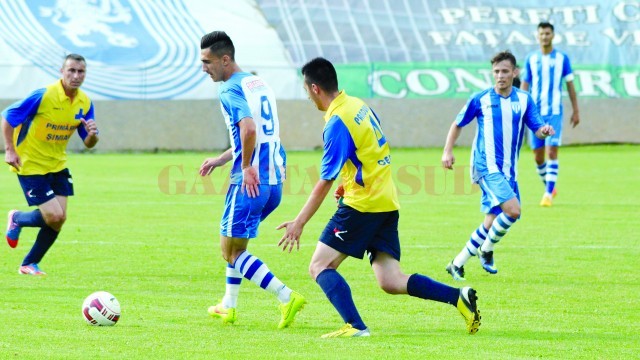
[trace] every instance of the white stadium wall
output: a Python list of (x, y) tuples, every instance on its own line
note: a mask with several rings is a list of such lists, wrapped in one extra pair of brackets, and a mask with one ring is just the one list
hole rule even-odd
[[(470, 94), (491, 84), (489, 58), (496, 52), (509, 48), (521, 62), (526, 53), (536, 48), (535, 27), (539, 21), (548, 19), (556, 25), (557, 45), (570, 55), (576, 76), (582, 123), (575, 130), (565, 126), (564, 143), (640, 143), (640, 65), (640, 2), (635, 0), (566, 0), (561, 7), (551, 0), (526, 0), (507, 5), (497, 0), (467, 0), (464, 8), (447, 2), (403, 2), (394, 7), (391, 0), (315, 2), (256, 0), (102, 0), (90, 2), (82, 0), (2, 0), (0, 8), (0, 109), (57, 79), (63, 55), (73, 52), (86, 56), (89, 70), (83, 88), (94, 101), (102, 138), (100, 151), (135, 150), (205, 150), (225, 148), (229, 144), (217, 101), (217, 86), (202, 72), (199, 59), (199, 38), (208, 31), (225, 30), (236, 44), (236, 60), (244, 71), (254, 71), (271, 85), (277, 94), (283, 142), (288, 149), (311, 149), (321, 145), (322, 115), (306, 98), (298, 71), (305, 61), (316, 56), (328, 57), (337, 67), (341, 86), (351, 94), (365, 98), (382, 118), (384, 130), (394, 146), (442, 146), (449, 125)], [(473, 131), (466, 131), (460, 143), (469, 145)], [(571, 105), (565, 100), (565, 118), (570, 117)], [(81, 150), (81, 142), (74, 140), (70, 149)], [(330, 17), (338, 11), (346, 16)]]
[[(227, 148), (229, 144), (228, 135), (216, 100), (175, 100), (171, 101), (153, 100), (132, 100), (128, 101), (97, 101), (95, 105), (99, 118), (101, 140), (97, 151), (135, 150), (140, 151), (177, 150), (218, 150)], [(457, 112), (464, 104), (464, 100), (456, 99), (423, 100), (409, 99), (394, 100), (382, 99), (373, 99), (368, 102), (381, 117), (383, 129), (393, 147), (443, 147), (447, 131)], [(624, 99), (591, 99), (580, 102), (582, 123), (574, 129), (570, 128), (566, 115), (563, 136), (563, 144), (622, 143), (640, 143), (640, 127), (639, 122), (640, 106), (637, 101)], [(278, 102), (283, 146), (290, 150), (316, 149), (322, 146), (322, 131), (324, 124), (321, 114), (309, 100), (282, 100)], [(459, 145), (470, 145), (474, 130), (468, 128), (458, 141)], [(84, 149), (78, 138), (74, 138), (69, 149), (73, 151)], [(10, 102), (0, 100), (0, 106), (4, 108)]]

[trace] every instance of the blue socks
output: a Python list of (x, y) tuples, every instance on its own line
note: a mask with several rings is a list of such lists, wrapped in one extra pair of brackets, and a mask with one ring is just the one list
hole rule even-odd
[(428, 300), (432, 300), (450, 304), (456, 306), (460, 293), (460, 289), (443, 284), (423, 275), (415, 273), (409, 277), (407, 285), (407, 291), (410, 296), (417, 297)]
[(39, 209), (27, 212), (23, 211), (15, 211), (13, 220), (16, 224), (21, 227), (43, 227), (47, 226), (45, 221)]
[(16, 224), (21, 227), (41, 227), (34, 244), (30, 251), (24, 259), (22, 265), (27, 265), (40, 262), (46, 253), (53, 244), (57, 238), (59, 233), (47, 225), (39, 209), (27, 212), (25, 211), (16, 211), (13, 219)]
[(338, 312), (345, 322), (351, 324), (355, 329), (363, 330), (367, 328), (359, 314), (353, 300), (350, 288), (345, 279), (334, 269), (325, 269), (317, 276), (316, 281), (326, 295), (331, 303)]
[(41, 228), (38, 234), (35, 242), (33, 246), (30, 251), (24, 259), (22, 263), (23, 266), (35, 263), (39, 263), (49, 249), (53, 244), (57, 238), (59, 233), (50, 227), (44, 224)]

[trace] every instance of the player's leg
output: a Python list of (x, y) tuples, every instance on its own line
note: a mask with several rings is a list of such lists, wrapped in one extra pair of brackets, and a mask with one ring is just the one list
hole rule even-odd
[(327, 297), (346, 323), (342, 328), (337, 331), (323, 335), (323, 337), (348, 337), (369, 336), (369, 331), (359, 314), (354, 302), (350, 288), (346, 281), (337, 270), (338, 266), (349, 256), (362, 259), (366, 250), (375, 237), (389, 213), (363, 213), (345, 205), (340, 205), (324, 229), (320, 237), (309, 268), (310, 274), (322, 289)]
[[(224, 209), (220, 224), (221, 231), (220, 236), (220, 245), (222, 256), (227, 262), (225, 270), (225, 294), (219, 303), (208, 308), (208, 312), (211, 316), (222, 319), (223, 324), (233, 324), (237, 319), (237, 315), (236, 310), (240, 287), (243, 277), (227, 259), (231, 258), (231, 247), (228, 243), (228, 237), (224, 234), (231, 234), (232, 230), (231, 225), (234, 216), (236, 196), (240, 188), (237, 184), (231, 184), (226, 195)], [(244, 248), (246, 249), (246, 243)]]
[[(268, 185), (262, 185), (259, 196), (255, 198), (250, 198), (240, 190), (240, 186), (233, 186), (230, 190), (231, 194), (230, 211), (225, 211), (222, 228), (221, 247), (223, 256), (236, 272), (232, 274), (235, 278), (239, 274), (276, 296), (280, 302), (280, 308), (282, 315), (278, 328), (288, 327), (292, 323), (297, 312), (302, 309), (306, 301), (302, 296), (289, 288), (273, 274), (264, 262), (254, 255), (247, 251), (248, 239), (256, 237), (258, 226), (263, 215), (263, 210), (267, 207), (274, 209), (281, 197), (281, 188), (274, 190)], [(275, 203), (276, 205), (267, 205)]]
[[(236, 320), (235, 316), (228, 316), (229, 311), (226, 309), (236, 309), (240, 287), (243, 277), (242, 273), (235, 269), (231, 264), (227, 263), (226, 272), (226, 279), (225, 294), (219, 304), (216, 305), (209, 308), (209, 311), (213, 316), (222, 318), (224, 323), (231, 323)], [(281, 197), (281, 191), (282, 185), (271, 186), (274, 191), (279, 192), (280, 196), (271, 196), (263, 208), (260, 219), (262, 221), (279, 205)], [(221, 246), (224, 246), (223, 241), (221, 238)], [(231, 191), (228, 195), (233, 194)]]
[(372, 267), (379, 284), (384, 291), (391, 294), (405, 294), (427, 300), (431, 300), (456, 306), (464, 318), (467, 325), (467, 329), (470, 334), (475, 334), (480, 326), (480, 315), (476, 302), (477, 298), (475, 290), (469, 287), (460, 289), (452, 287), (434, 280), (424, 275), (416, 273), (409, 276), (401, 271), (399, 261), (391, 255), (382, 251), (377, 251), (370, 253), (373, 259), (372, 263)]
[[(26, 211), (10, 210), (8, 214), (6, 237), (7, 242), (11, 248), (15, 248), (19, 242), (19, 237), (22, 227), (42, 227), (47, 225), (39, 208), (32, 211)], [(37, 206), (55, 198), (53, 191), (49, 183), (48, 175), (18, 175), (18, 179), (23, 191), (26, 200), (29, 206)]]
[(354, 303), (350, 287), (344, 278), (338, 273), (337, 268), (348, 256), (319, 241), (313, 254), (309, 268), (309, 272), (311, 276), (321, 288), (331, 303), (342, 318), (345, 323), (343, 327), (336, 331), (323, 335), (323, 337), (350, 337), (369, 336), (369, 331), (366, 325), (363, 321)]
[[(520, 216), (520, 207), (519, 192), (517, 184), (514, 180), (507, 180), (503, 175), (498, 173), (485, 176), (480, 180), (480, 185), (483, 190), (491, 200), (492, 207), (486, 213), (495, 215), (487, 236), (487, 239), (480, 248), (480, 260), (481, 264), (486, 271), (492, 274), (497, 273), (497, 269), (494, 264), (493, 253), (495, 245), (500, 241)], [(484, 220), (490, 220), (489, 216)]]
[(11, 210), (8, 212), (7, 227), (5, 236), (8, 244), (12, 248), (17, 247), (22, 227), (41, 227), (46, 225), (46, 224), (39, 209), (31, 211), (27, 211)]
[[(556, 184), (558, 179), (559, 171), (559, 167), (558, 154), (559, 146), (552, 146), (546, 146), (548, 157), (546, 175), (546, 182), (545, 197), (553, 199), (556, 195)], [(549, 206), (547, 204), (543, 206)]]
[(555, 134), (545, 139), (545, 147), (548, 158), (546, 163), (545, 192), (540, 203), (541, 206), (548, 207), (552, 205), (552, 201), (556, 194), (556, 185), (559, 172), (558, 149), (561, 145), (562, 133), (562, 115), (552, 115), (554, 116), (545, 117), (545, 121), (553, 127), (555, 131)]
[(546, 186), (547, 163), (545, 160), (545, 140), (537, 138), (533, 132), (534, 131), (529, 130), (529, 136), (530, 146), (533, 152), (536, 165), (537, 173), (542, 181)]
[(37, 205), (45, 224), (39, 231), (34, 244), (32, 248), (23, 261), (19, 272), (25, 274), (36, 274), (40, 272), (38, 264), (56, 240), (66, 220), (67, 214), (67, 207), (68, 197), (74, 195), (73, 183), (71, 174), (68, 169), (64, 169), (56, 173), (51, 173), (35, 179), (40, 184), (30, 194), (36, 194), (35, 198), (36, 202), (30, 204)]
[[(293, 291), (277, 278), (264, 262), (256, 256), (247, 251), (246, 246), (235, 246), (231, 245), (231, 250), (232, 256), (228, 258), (229, 263), (244, 277), (277, 297), (280, 302), (280, 308), (282, 315), (278, 328), (288, 327), (293, 321), (297, 312), (302, 309), (306, 301), (301, 295)], [(229, 244), (239, 244), (237, 241), (247, 239), (228, 238)]]
[(56, 197), (38, 206), (45, 223), (41, 228), (31, 249), (22, 262), (19, 272), (23, 274), (38, 275), (38, 272), (42, 272), (37, 266), (56, 240), (63, 225), (66, 219), (67, 196), (54, 196)]
[(224, 324), (233, 324), (237, 319), (237, 301), (241, 283), (243, 276), (231, 265), (227, 263), (226, 272), (226, 277), (225, 294), (218, 304), (209, 307), (208, 312), (212, 317), (220, 318)]
[(485, 220), (477, 229), (473, 231), (468, 241), (460, 252), (446, 267), (446, 271), (452, 276), (454, 280), (463, 281), (465, 273), (464, 266), (471, 257), (477, 256), (479, 247), (484, 243), (491, 223), (490, 222), (488, 227), (486, 218)]
[(463, 267), (471, 256), (479, 255), (481, 246), (485, 243), (486, 238), (495, 218), (500, 211), (498, 198), (493, 193), (491, 189), (483, 185), (482, 179), (480, 183), (481, 193), (481, 211), (486, 214), (483, 223), (472, 233), (470, 238), (466, 245), (455, 258), (445, 268), (447, 272), (451, 275), (454, 280), (462, 281), (465, 280), (465, 269)]

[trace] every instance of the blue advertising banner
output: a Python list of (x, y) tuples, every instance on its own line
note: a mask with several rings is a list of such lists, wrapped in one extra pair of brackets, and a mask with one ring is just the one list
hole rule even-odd
[(21, 55), (22, 59), (55, 78), (59, 76), (60, 64), (64, 54), (78, 53), (91, 60), (90, 73), (85, 82), (84, 89), (94, 94), (116, 99), (138, 98), (142, 93), (148, 98), (171, 98), (189, 89), (203, 80), (198, 67), (199, 50), (194, 39), (198, 39), (204, 32), (184, 6), (183, 1), (121, 0), (96, 2), (89, 1), (8, 0), (0, 2), (0, 37), (8, 47)]

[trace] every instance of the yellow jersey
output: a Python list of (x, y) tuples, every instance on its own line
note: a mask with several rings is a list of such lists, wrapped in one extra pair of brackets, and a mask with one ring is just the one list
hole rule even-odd
[(400, 209), (396, 188), (392, 178), (390, 148), (376, 115), (360, 98), (348, 96), (343, 89), (331, 103), (324, 116), (326, 123), (323, 133), (324, 149), (320, 177), (325, 180), (335, 180), (340, 174), (345, 191), (343, 203), (361, 212), (388, 212)]
[(94, 108), (90, 98), (79, 88), (73, 101), (66, 95), (60, 79), (58, 81), (44, 88), (36, 90), (24, 99), (9, 106), (1, 114), (14, 129), (13, 139), (16, 150), (21, 159), (22, 165), (19, 171), (10, 166), (11, 170), (21, 175), (41, 175), (60, 171), (64, 169), (67, 157), (66, 152), (67, 145), (73, 133), (77, 131), (80, 137), (85, 140), (87, 133), (80, 119), (83, 118), (87, 120), (94, 119)]

